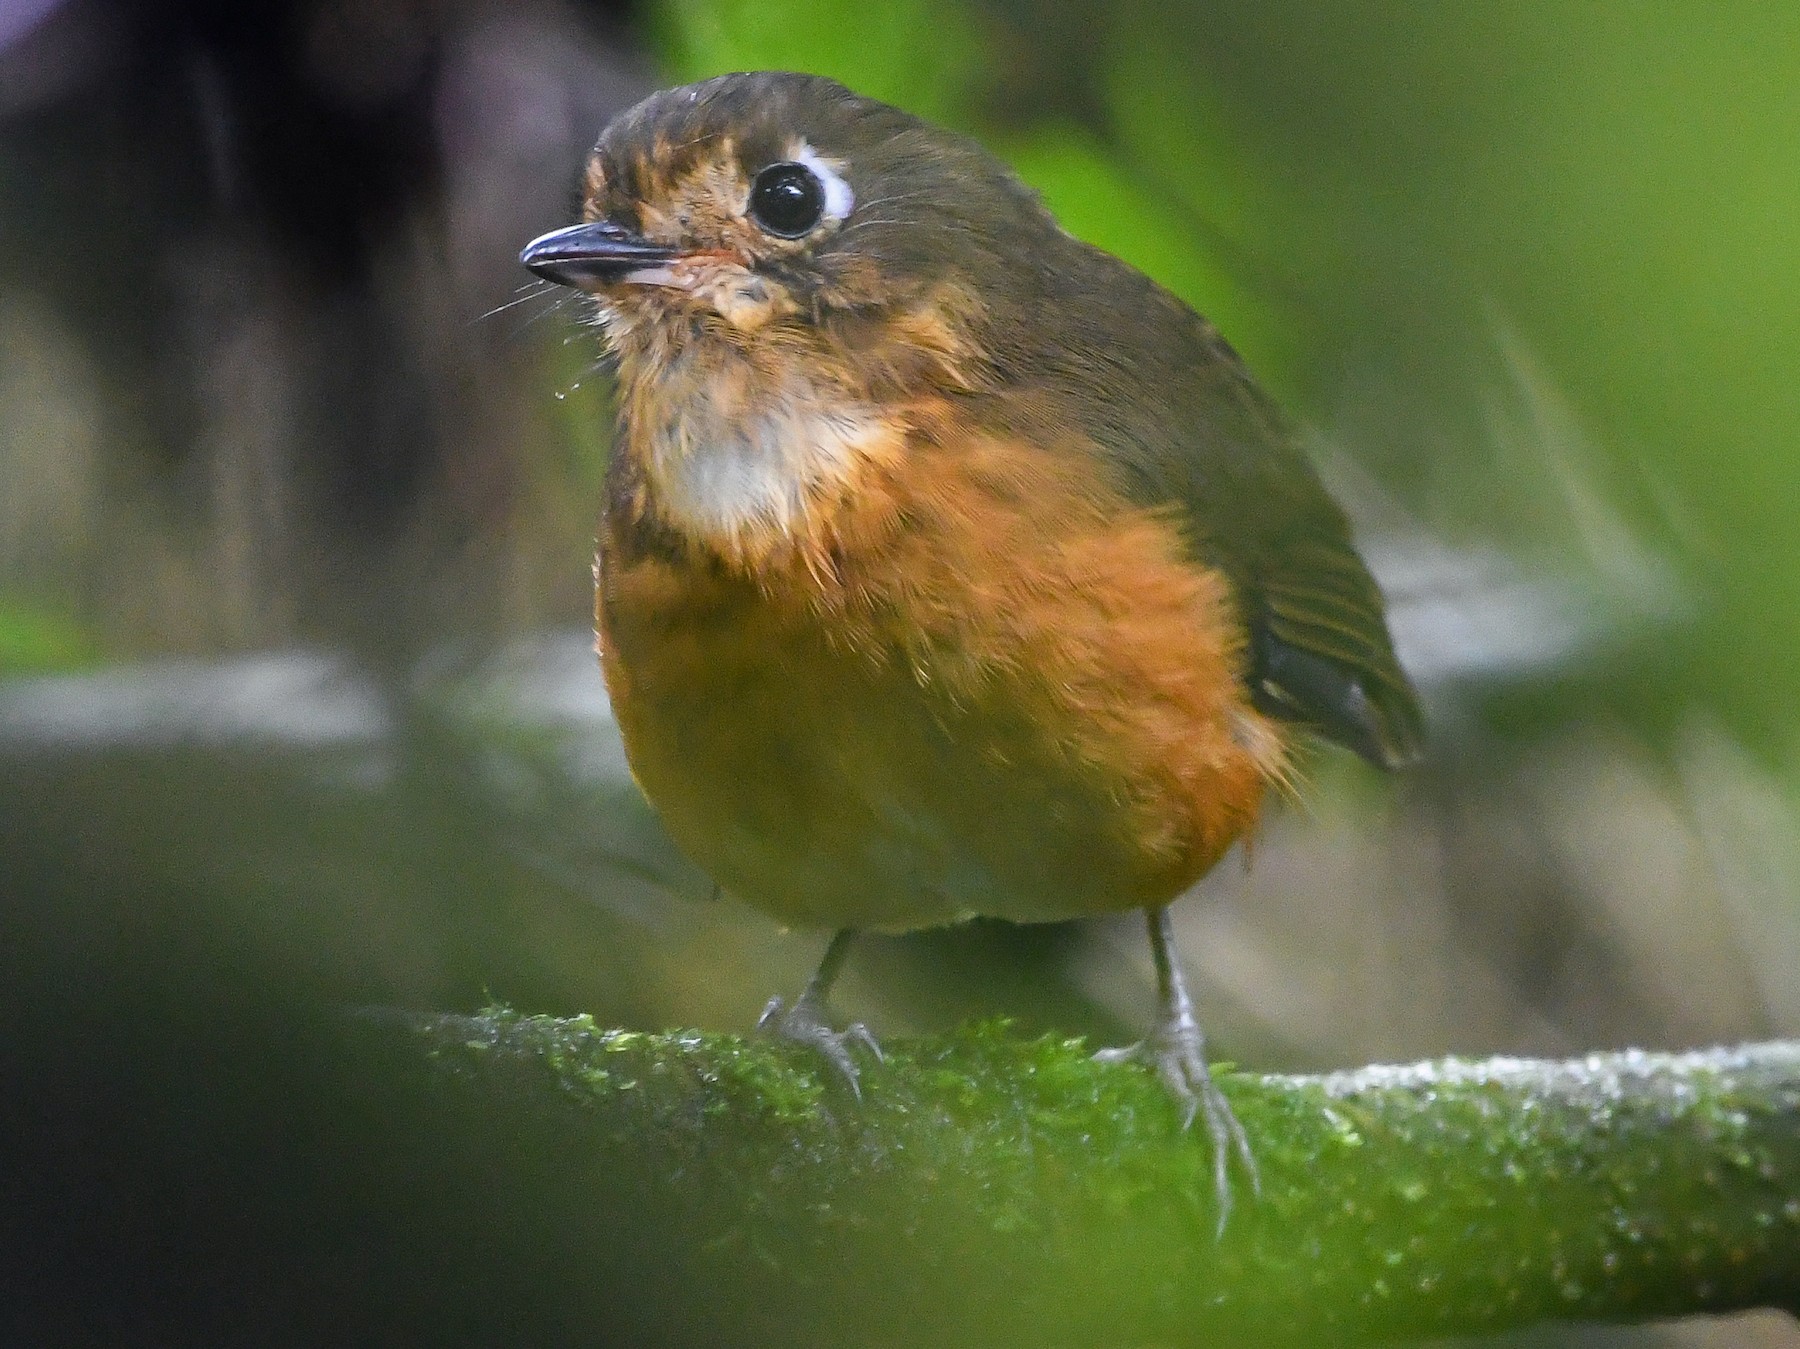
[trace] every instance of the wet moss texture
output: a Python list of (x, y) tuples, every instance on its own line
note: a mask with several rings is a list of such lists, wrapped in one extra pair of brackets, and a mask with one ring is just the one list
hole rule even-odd
[(861, 1102), (800, 1050), (728, 1035), (605, 1031), (586, 1019), (561, 1020), (496, 1011), (408, 1023), (425, 1048), (427, 1092), (500, 1140), (489, 1184), (554, 1192), (537, 1237), (596, 1272), (582, 1296), (629, 1321), (749, 1342), (1198, 1343), (1345, 1341), (1503, 1329), (1550, 1320), (1625, 1321), (1755, 1306), (1800, 1307), (1800, 1044), (1778, 1043), (1681, 1055), (1599, 1054), (1568, 1062), (1456, 1060), (1311, 1077), (1228, 1074), (1222, 1083), (1257, 1147), (1261, 1195), (1243, 1185), (1222, 1240), (1205, 1133), (1181, 1131), (1175, 1110), (1147, 1071), (1093, 1063), (1079, 1041), (1018, 1038), (997, 1022), (939, 1039), (895, 1043), (866, 1071)]

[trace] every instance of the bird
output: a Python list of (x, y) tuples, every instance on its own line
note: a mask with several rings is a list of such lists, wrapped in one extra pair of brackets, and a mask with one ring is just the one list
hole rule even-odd
[(724, 889), (791, 927), (833, 933), (817, 971), (795, 1002), (772, 999), (759, 1026), (822, 1053), (861, 1096), (859, 1054), (881, 1052), (864, 1024), (836, 1028), (825, 1003), (857, 931), (899, 932), (989, 916), (1026, 924), (1142, 910), (1158, 984), (1158, 1019), (1140, 1044), (1099, 1055), (1150, 1064), (1176, 1100), (1184, 1128), (1204, 1118), (1224, 1223), (1234, 1154), (1255, 1184), (1254, 1150), (1212, 1073), (1174, 943), (1168, 906), (1255, 829), (1267, 795), (1289, 785), (1300, 740), (1323, 737), (1386, 769), (1413, 762), (1424, 744), (1421, 708), (1388, 632), (1383, 598), (1291, 423), (1208, 319), (1125, 262), (1068, 234), (1032, 190), (979, 143), (817, 75), (761, 70), (653, 93), (605, 127), (582, 173), (580, 221), (529, 242), (520, 261), (538, 277), (583, 291), (616, 366), (618, 420), (598, 530), (595, 617), (602, 669), (633, 776), (679, 846)]

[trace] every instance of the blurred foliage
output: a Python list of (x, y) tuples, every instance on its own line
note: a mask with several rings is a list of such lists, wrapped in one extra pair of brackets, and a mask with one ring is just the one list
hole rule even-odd
[(972, 12), (956, 0), (902, 0), (880, 5), (848, 5), (839, 0), (672, 0), (648, 7), (649, 30), (658, 41), (673, 83), (725, 72), (761, 69), (791, 69), (832, 75), (860, 91), (943, 123), (964, 123), (969, 91), (983, 76), (985, 62)]
[(0, 675), (44, 672), (74, 668), (93, 662), (99, 655), (100, 645), (92, 634), (67, 616), (20, 604), (10, 603), (0, 596)]

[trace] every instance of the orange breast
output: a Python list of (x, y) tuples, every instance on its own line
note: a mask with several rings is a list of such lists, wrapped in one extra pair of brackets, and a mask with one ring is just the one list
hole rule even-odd
[(729, 891), (794, 925), (906, 929), (983, 913), (1029, 922), (1163, 903), (1200, 876), (1255, 822), (1265, 783), (1283, 767), (1281, 733), (1250, 707), (1239, 676), (1239, 640), (1223, 578), (1187, 561), (1172, 524), (1099, 491), (1075, 459), (1009, 443), (959, 440), (940, 426), (914, 433), (903, 455), (867, 469), (785, 544), (738, 565), (658, 528), (642, 488), (614, 493), (602, 539), (597, 611), (606, 676), (634, 773), (678, 842)]

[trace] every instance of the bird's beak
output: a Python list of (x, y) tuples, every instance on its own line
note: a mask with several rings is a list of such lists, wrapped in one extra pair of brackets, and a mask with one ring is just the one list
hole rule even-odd
[(537, 275), (556, 283), (583, 289), (585, 283), (623, 280), (635, 270), (660, 266), (682, 256), (678, 249), (652, 242), (619, 225), (603, 221), (575, 225), (547, 233), (528, 244), (519, 255), (522, 264)]

